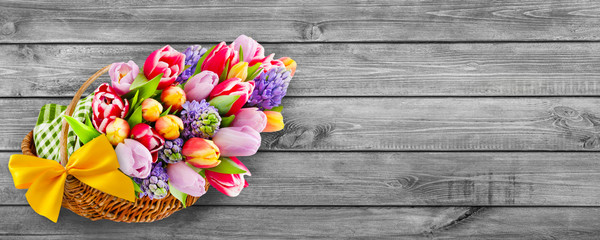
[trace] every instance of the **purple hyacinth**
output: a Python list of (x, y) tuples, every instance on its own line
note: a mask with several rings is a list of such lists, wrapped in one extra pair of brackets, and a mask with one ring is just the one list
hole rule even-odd
[(255, 87), (247, 103), (248, 106), (258, 107), (261, 110), (268, 110), (280, 105), (282, 98), (286, 95), (288, 86), (291, 79), (290, 72), (284, 67), (272, 67), (269, 71), (261, 73), (259, 76), (254, 79), (255, 83)]
[(132, 178), (140, 187), (142, 191), (139, 195), (139, 198), (142, 198), (143, 196), (147, 196), (151, 199), (161, 199), (167, 196), (169, 191), (168, 180), (169, 178), (165, 169), (162, 162), (157, 162), (152, 165), (152, 170), (148, 178), (143, 179), (137, 178)]
[(187, 101), (182, 105), (183, 109), (180, 115), (184, 125), (183, 136), (184, 139), (189, 139), (195, 137), (199, 137), (207, 139), (213, 136), (218, 131), (221, 120), (218, 110), (203, 99), (200, 103), (194, 100), (191, 102)]
[(183, 160), (184, 157), (181, 153), (182, 148), (184, 144), (184, 140), (180, 138), (177, 138), (173, 140), (166, 140), (164, 144), (162, 149), (158, 151), (158, 158), (161, 159), (167, 163), (176, 163)]
[(197, 63), (204, 53), (206, 53), (207, 49), (203, 48), (199, 45), (193, 45), (189, 47), (183, 52), (186, 57), (185, 61), (185, 65), (191, 65), (191, 66), (180, 74), (176, 80), (177, 84), (182, 84), (186, 82), (194, 73), (196, 69)]

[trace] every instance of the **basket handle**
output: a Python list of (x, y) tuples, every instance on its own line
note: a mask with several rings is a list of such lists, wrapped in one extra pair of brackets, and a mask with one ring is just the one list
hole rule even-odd
[[(108, 71), (111, 65), (108, 65), (99, 70), (94, 74), (85, 82), (82, 85), (76, 93), (67, 108), (65, 112), (65, 116), (71, 116), (73, 113), (76, 105), (80, 99), (82, 95), (91, 84), (102, 75)], [(65, 167), (68, 162), (67, 143), (67, 138), (69, 126), (63, 118), (61, 131), (59, 137), (60, 145), (60, 151), (61, 165)]]

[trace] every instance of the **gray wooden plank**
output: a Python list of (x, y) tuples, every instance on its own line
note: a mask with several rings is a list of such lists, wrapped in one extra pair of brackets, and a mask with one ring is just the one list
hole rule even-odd
[[(517, 43), (487, 44), (265, 44), (266, 51), (276, 53), (276, 57), (291, 56), (299, 63), (298, 71), (288, 92), (288, 96), (559, 96), (564, 95), (591, 96), (600, 95), (600, 85), (597, 80), (600, 76), (600, 69), (596, 66), (600, 59), (600, 43)], [(26, 44), (22, 45), (0, 45), (3, 56), (0, 60), (0, 82), (4, 87), (0, 92), (0, 97), (29, 96), (72, 96), (83, 82), (98, 69), (113, 62), (135, 60), (140, 66), (152, 50), (160, 48), (162, 44), (123, 45), (119, 44), (101, 45), (45, 45)], [(176, 48), (183, 51), (188, 45), (176, 44)], [(101, 79), (109, 81), (107, 76)], [(88, 92), (92, 91), (99, 81)]]
[[(387, 97), (373, 98), (329, 97), (309, 98), (288, 97), (283, 101), (286, 127), (283, 131), (263, 134), (262, 150), (287, 151), (449, 151), (598, 151), (600, 147), (598, 138), (599, 112), (600, 99), (589, 97), (499, 98), (407, 98)], [(0, 136), (0, 150), (19, 150), (21, 141), (24, 135), (33, 129), (39, 110), (43, 104), (50, 103), (67, 104), (69, 100), (64, 98), (0, 98)]]
[(489, 208), (473, 211), (462, 208), (426, 208), (370, 207), (346, 208), (314, 207), (191, 207), (178, 212), (166, 219), (155, 223), (129, 224), (116, 223), (108, 221), (89, 221), (67, 210), (62, 211), (57, 225), (38, 215), (26, 206), (2, 206), (0, 210), (3, 216), (11, 216), (0, 221), (0, 235), (11, 238), (22, 239), (102, 239), (125, 238), (171, 238), (184, 239), (241, 237), (245, 239), (320, 238), (373, 238), (420, 239), (596, 239), (600, 231), (600, 208)]
[(319, 0), (303, 1), (301, 5), (294, 1), (211, 2), (179, 1), (143, 2), (119, 1), (94, 2), (85, 1), (62, 1), (3, 1), (0, 5), (0, 42), (11, 43), (38, 42), (168, 42), (219, 41), (236, 37), (240, 33), (250, 34), (263, 41), (305, 42), (310, 41), (475, 41), (504, 40), (517, 41), (598, 40), (599, 22), (597, 16), (597, 4), (575, 0), (550, 2), (541, 0), (479, 1), (460, 0), (440, 1), (431, 0), (387, 1), (325, 1)]
[[(366, 153), (296, 152), (260, 152), (252, 157), (240, 157), (253, 174), (246, 179), (250, 185), (237, 198), (230, 198), (212, 189), (198, 201), (197, 205), (307, 206), (412, 206), (471, 205), (488, 206), (600, 206), (600, 168), (596, 153), (451, 153)], [(0, 168), (0, 203), (5, 204), (27, 204), (24, 190), (15, 189), (8, 168)], [(10, 153), (0, 153), (0, 166), (7, 166)]]

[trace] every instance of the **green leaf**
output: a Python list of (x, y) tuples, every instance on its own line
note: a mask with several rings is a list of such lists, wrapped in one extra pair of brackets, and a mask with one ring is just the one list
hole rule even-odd
[(101, 135), (101, 133), (97, 131), (94, 127), (91, 127), (69, 116), (63, 115), (64, 118), (68, 123), (71, 128), (79, 138), (82, 143), (85, 144), (88, 142)]
[(246, 81), (254, 80), (261, 72), (260, 70), (262, 70), (261, 63), (258, 63), (253, 66), (248, 68), (248, 75), (246, 79)]
[(134, 191), (137, 193), (139, 193), (143, 192), (141, 188), (137, 182), (133, 181), (133, 179), (131, 179), (133, 183), (134, 187)]
[(136, 107), (137, 103), (138, 103), (139, 91), (138, 89), (135, 93), (134, 97), (132, 99), (131, 97), (130, 105), (132, 108)]
[(230, 125), (235, 118), (235, 115), (230, 115), (232, 116), (225, 117), (221, 117), (222, 120), (221, 121), (220, 127), (222, 128), (227, 127)]
[(269, 111), (282, 112), (283, 108), (283, 106), (279, 106), (275, 107), (271, 108), (273, 109), (267, 110)]
[(221, 163), (215, 167), (207, 169), (208, 170), (215, 172), (226, 174), (237, 174), (246, 173), (246, 171), (242, 169), (242, 168), (229, 158), (227, 157), (220, 157)]
[(160, 114), (160, 117), (168, 115), (170, 110), (172, 106), (169, 106), (169, 108), (167, 108), (164, 112)]
[(226, 80), (228, 73), (230, 62), (231, 59), (228, 59), (222, 73), (221, 74), (219, 78), (219, 82), (222, 82)]
[(200, 175), (204, 178), (206, 178), (205, 171), (206, 170), (202, 169), (197, 173)]
[[(130, 92), (124, 95), (125, 98), (132, 98), (134, 94), (135, 93), (139, 94), (137, 101), (140, 102), (154, 95), (160, 82), (161, 77), (162, 78), (163, 74), (161, 73), (151, 80), (148, 81), (144, 76), (137, 78), (134, 81), (131, 86), (135, 86), (137, 87), (133, 88), (130, 87)], [(138, 83), (138, 79), (142, 79), (139, 81)]]
[(186, 200), (188, 195), (187, 194), (180, 191), (173, 186), (169, 180), (168, 186), (169, 184), (169, 190), (171, 194), (172, 195), (182, 203), (184, 208), (186, 208)]
[(195, 72), (192, 76), (197, 74), (201, 72), (202, 66), (204, 62), (207, 57), (212, 51), (216, 46), (212, 46), (207, 52), (206, 51), (203, 55), (199, 60), (196, 66)]
[(241, 95), (225, 95), (221, 96), (218, 96), (210, 100), (209, 103), (212, 107), (213, 106), (218, 109), (218, 111), (221, 116), (225, 116), (226, 112), (227, 114), (231, 108), (233, 104), (240, 96)]
[(86, 116), (86, 125), (91, 128), (95, 128), (94, 127), (91, 121), (89, 114), (87, 115)]
[(140, 94), (140, 100), (142, 100), (151, 97), (156, 91), (161, 79), (163, 75), (163, 73), (161, 73), (151, 80), (139, 88)]
[(243, 57), (243, 49), (241, 45), (240, 46), (239, 50), (238, 53), (239, 51), (239, 56), (240, 62), (242, 62), (244, 58)]
[(183, 70), (182, 71), (182, 72), (190, 68), (192, 65), (185, 65)]
[(141, 106), (138, 106), (133, 112), (127, 121), (130, 127), (131, 128), (132, 128), (136, 125), (142, 122), (143, 119), (142, 114), (142, 110)]
[(140, 71), (140, 72), (136, 77), (133, 82), (130, 86), (130, 91), (138, 88), (142, 85), (148, 82), (149, 81), (145, 76), (143, 72), (144, 71)]

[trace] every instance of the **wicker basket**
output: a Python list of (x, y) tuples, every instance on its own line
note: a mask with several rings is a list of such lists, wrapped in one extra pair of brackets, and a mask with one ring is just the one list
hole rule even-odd
[[(62, 206), (70, 210), (79, 215), (93, 220), (106, 219), (118, 222), (151, 222), (162, 219), (183, 208), (182, 203), (169, 193), (165, 198), (152, 200), (147, 197), (139, 198), (132, 202), (110, 195), (89, 186), (81, 182), (75, 177), (68, 175), (65, 184)], [(65, 115), (71, 116), (78, 101), (83, 93), (89, 86), (93, 82), (103, 74), (107, 72), (110, 67), (110, 65), (103, 68), (90, 77), (80, 88), (75, 95), (67, 108)], [(68, 130), (68, 124), (63, 120), (60, 136), (61, 165), (65, 166), (68, 161), (68, 157), (66, 153), (66, 138)], [(32, 130), (24, 139), (21, 146), (23, 154), (28, 155), (37, 156), (34, 144)], [(186, 206), (192, 205), (199, 199), (196, 197), (188, 196), (186, 200)], [(208, 190), (208, 182), (205, 189)]]

